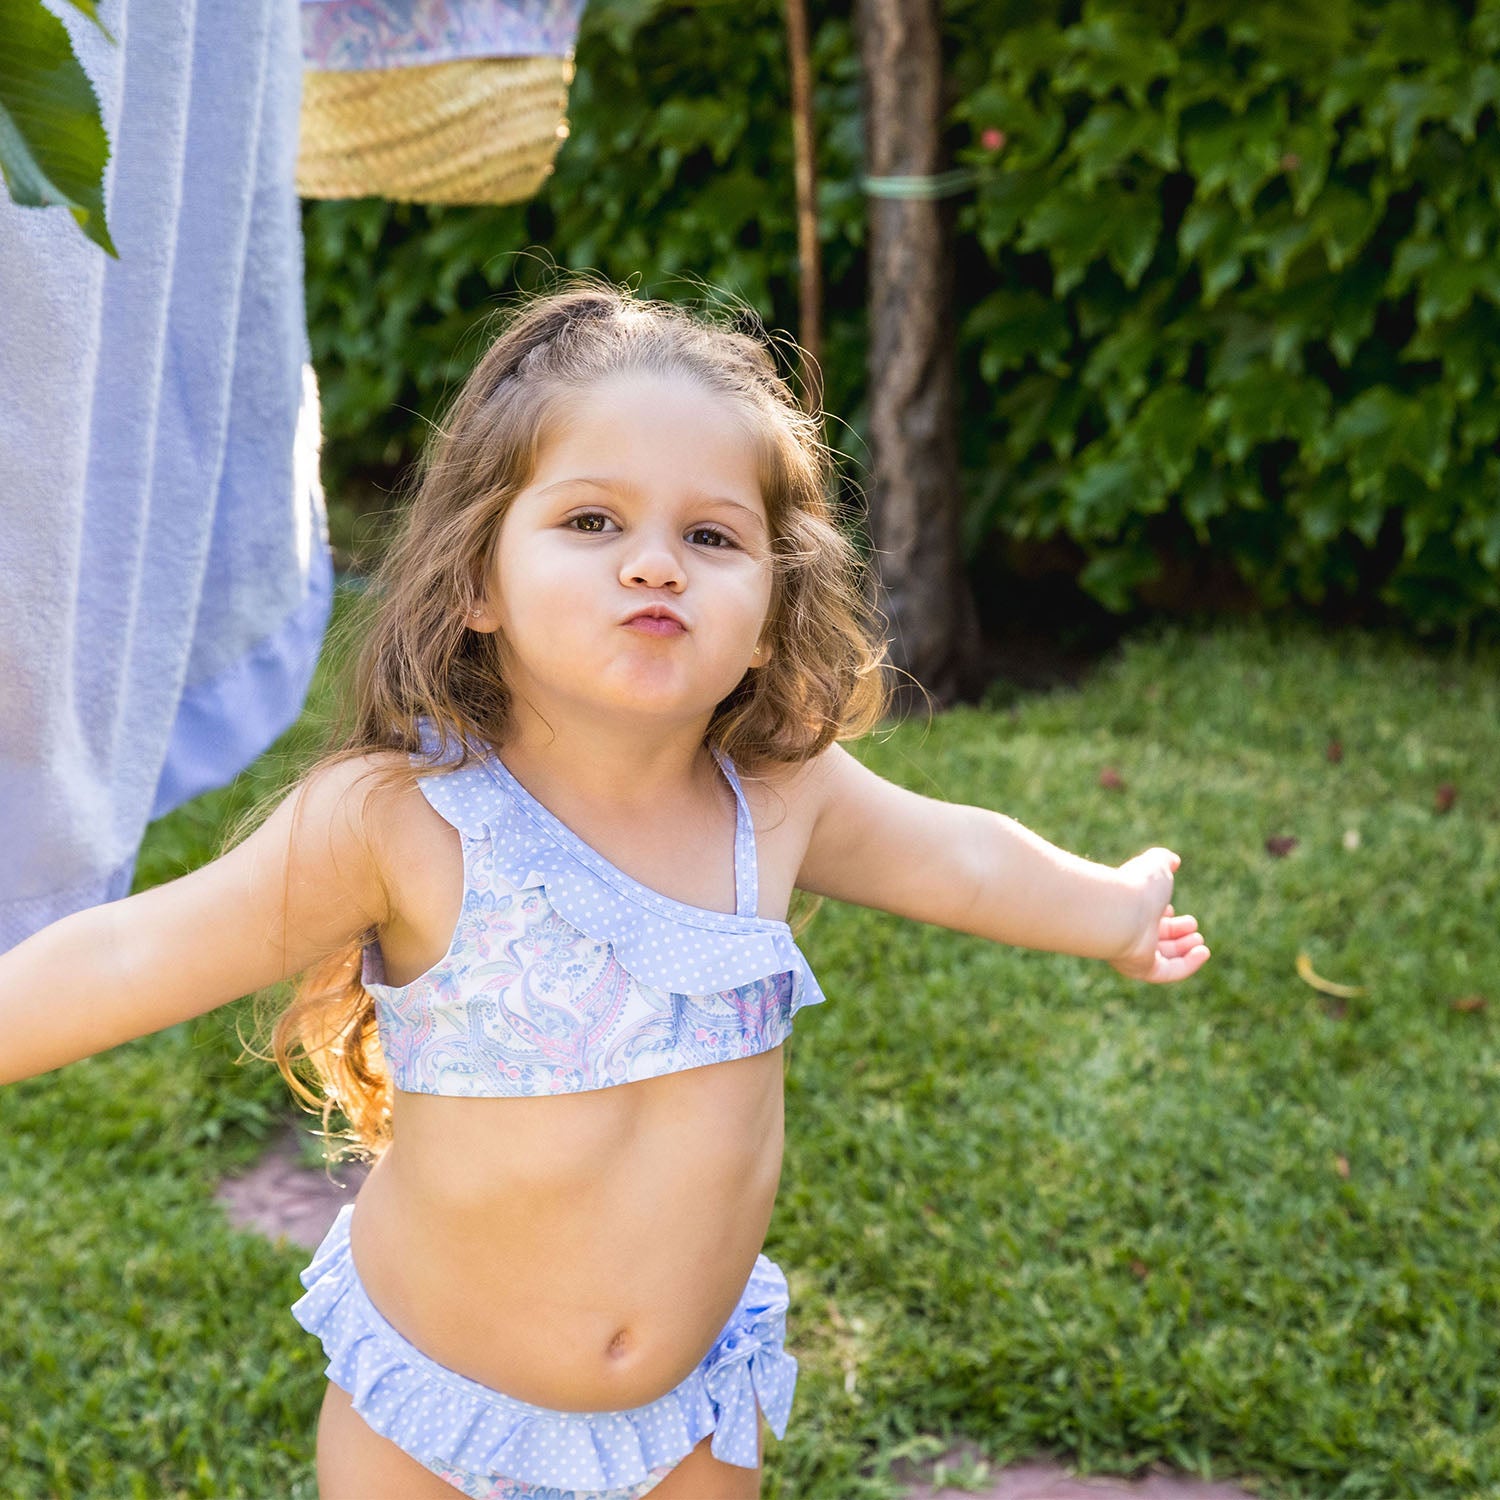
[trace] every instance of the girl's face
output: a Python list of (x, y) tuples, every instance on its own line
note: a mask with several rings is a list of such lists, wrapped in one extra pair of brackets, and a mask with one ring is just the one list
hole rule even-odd
[[(581, 392), (501, 524), (473, 629), (500, 631), (506, 644), (509, 685), (545, 716), (549, 707), (597, 712), (614, 710), (666, 720), (705, 720), (750, 668), (769, 660), (769, 642), (761, 642), (772, 594), (769, 522), (760, 492), (755, 448), (729, 403), (685, 379), (633, 374), (612, 377)], [(663, 617), (642, 621), (639, 612), (654, 609)]]

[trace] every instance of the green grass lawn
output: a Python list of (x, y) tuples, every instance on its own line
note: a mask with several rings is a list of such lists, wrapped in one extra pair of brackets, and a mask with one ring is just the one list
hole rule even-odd
[[(889, 1463), (966, 1434), (999, 1462), (1049, 1451), (1091, 1470), (1127, 1472), (1155, 1462), (1253, 1482), (1266, 1496), (1463, 1496), (1500, 1495), (1500, 1134), (1491, 1124), (1500, 1076), (1500, 658), (1458, 659), (1363, 637), (1237, 628), (1135, 641), (1078, 690), (948, 715), (870, 740), (859, 751), (879, 772), (932, 795), (1004, 809), (1062, 846), (1113, 863), (1159, 841), (1182, 853), (1178, 907), (1197, 914), (1216, 956), (1204, 974), (1175, 988), (1136, 986), (1102, 965), (1015, 950), (828, 902), (802, 939), (830, 1001), (803, 1014), (789, 1052), (787, 1169), (768, 1247), (792, 1282), (791, 1344), (803, 1367), (788, 1440), (769, 1444), (766, 1500), (874, 1500), (896, 1494)], [(245, 1003), (0, 1093), (0, 1493), (14, 1497), (311, 1496), (321, 1354), (288, 1315), (307, 1256), (228, 1229), (211, 1195), (221, 1172), (249, 1161), (292, 1111), (273, 1068), (236, 1062)], [(317, 728), (308, 720), (242, 779), (151, 828), (140, 881), (168, 878), (209, 855), (228, 819), (306, 754)], [(1299, 952), (1324, 976), (1368, 991), (1340, 1002), (1297, 977)], [(1283, 858), (1266, 851), (1273, 835), (1299, 841)], [(1434, 808), (1442, 783), (1457, 789), (1450, 811)]]

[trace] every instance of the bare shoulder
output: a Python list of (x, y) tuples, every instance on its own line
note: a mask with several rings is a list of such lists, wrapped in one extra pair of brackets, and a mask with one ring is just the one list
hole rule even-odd
[(769, 762), (743, 781), (753, 818), (761, 856), (763, 911), (783, 912), (794, 888), (808, 888), (805, 878), (809, 850), (830, 797), (835, 794), (844, 760), (854, 760), (837, 742), (802, 762)]
[(797, 762), (774, 761), (741, 778), (759, 836), (783, 833), (802, 842), (816, 821), (829, 776), (829, 759), (839, 747), (832, 746), (805, 761)]
[(422, 926), (426, 907), (431, 903), (435, 875), (459, 869), (459, 833), (437, 811), (421, 791), (418, 777), (404, 751), (374, 750), (342, 760), (322, 769), (317, 789), (309, 787), (309, 797), (324, 804), (337, 841), (339, 834), (356, 843), (380, 892), (381, 927), (412, 922)]
[(320, 764), (307, 773), (293, 789), (284, 805), (294, 810), (298, 821), (305, 821), (315, 830), (324, 830), (335, 847), (360, 848), (368, 856), (377, 859), (385, 842), (398, 832), (403, 822), (412, 818), (414, 782), (406, 755), (398, 751), (372, 750)]

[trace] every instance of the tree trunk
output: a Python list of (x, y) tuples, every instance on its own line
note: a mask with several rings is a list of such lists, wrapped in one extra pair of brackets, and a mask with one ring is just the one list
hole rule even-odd
[[(893, 708), (903, 715), (924, 701), (912, 678), (941, 705), (978, 691), (978, 623), (962, 560), (955, 397), (956, 367), (953, 297), (951, 200), (933, 196), (889, 197), (869, 195), (870, 445), (872, 450), (870, 525), (879, 573), (877, 602), (886, 615), (891, 642)], [(862, 57), (866, 175), (935, 177), (942, 169), (943, 75), (939, 0), (857, 0), (856, 15)]]
[(805, 0), (785, 0), (791, 93), (798, 236), (799, 341), (801, 348), (802, 403), (809, 412), (820, 410), (822, 402), (822, 286), (817, 214), (817, 188), (811, 74), (809, 26)]

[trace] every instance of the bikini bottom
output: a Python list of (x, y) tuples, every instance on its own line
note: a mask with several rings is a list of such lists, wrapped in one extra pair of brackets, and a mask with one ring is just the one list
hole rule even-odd
[(472, 1500), (641, 1500), (708, 1434), (715, 1459), (745, 1468), (758, 1468), (757, 1432), (760, 1413), (780, 1439), (786, 1432), (798, 1363), (784, 1348), (788, 1290), (783, 1272), (764, 1255), (759, 1255), (738, 1304), (701, 1363), (679, 1385), (650, 1403), (623, 1411), (588, 1412), (556, 1411), (502, 1394), (431, 1359), (394, 1329), (375, 1308), (355, 1270), (348, 1243), (353, 1203), (344, 1206), (300, 1279), (307, 1291), (290, 1309), (299, 1323), (322, 1340), (328, 1379), (351, 1395), (353, 1408), (368, 1425)]

